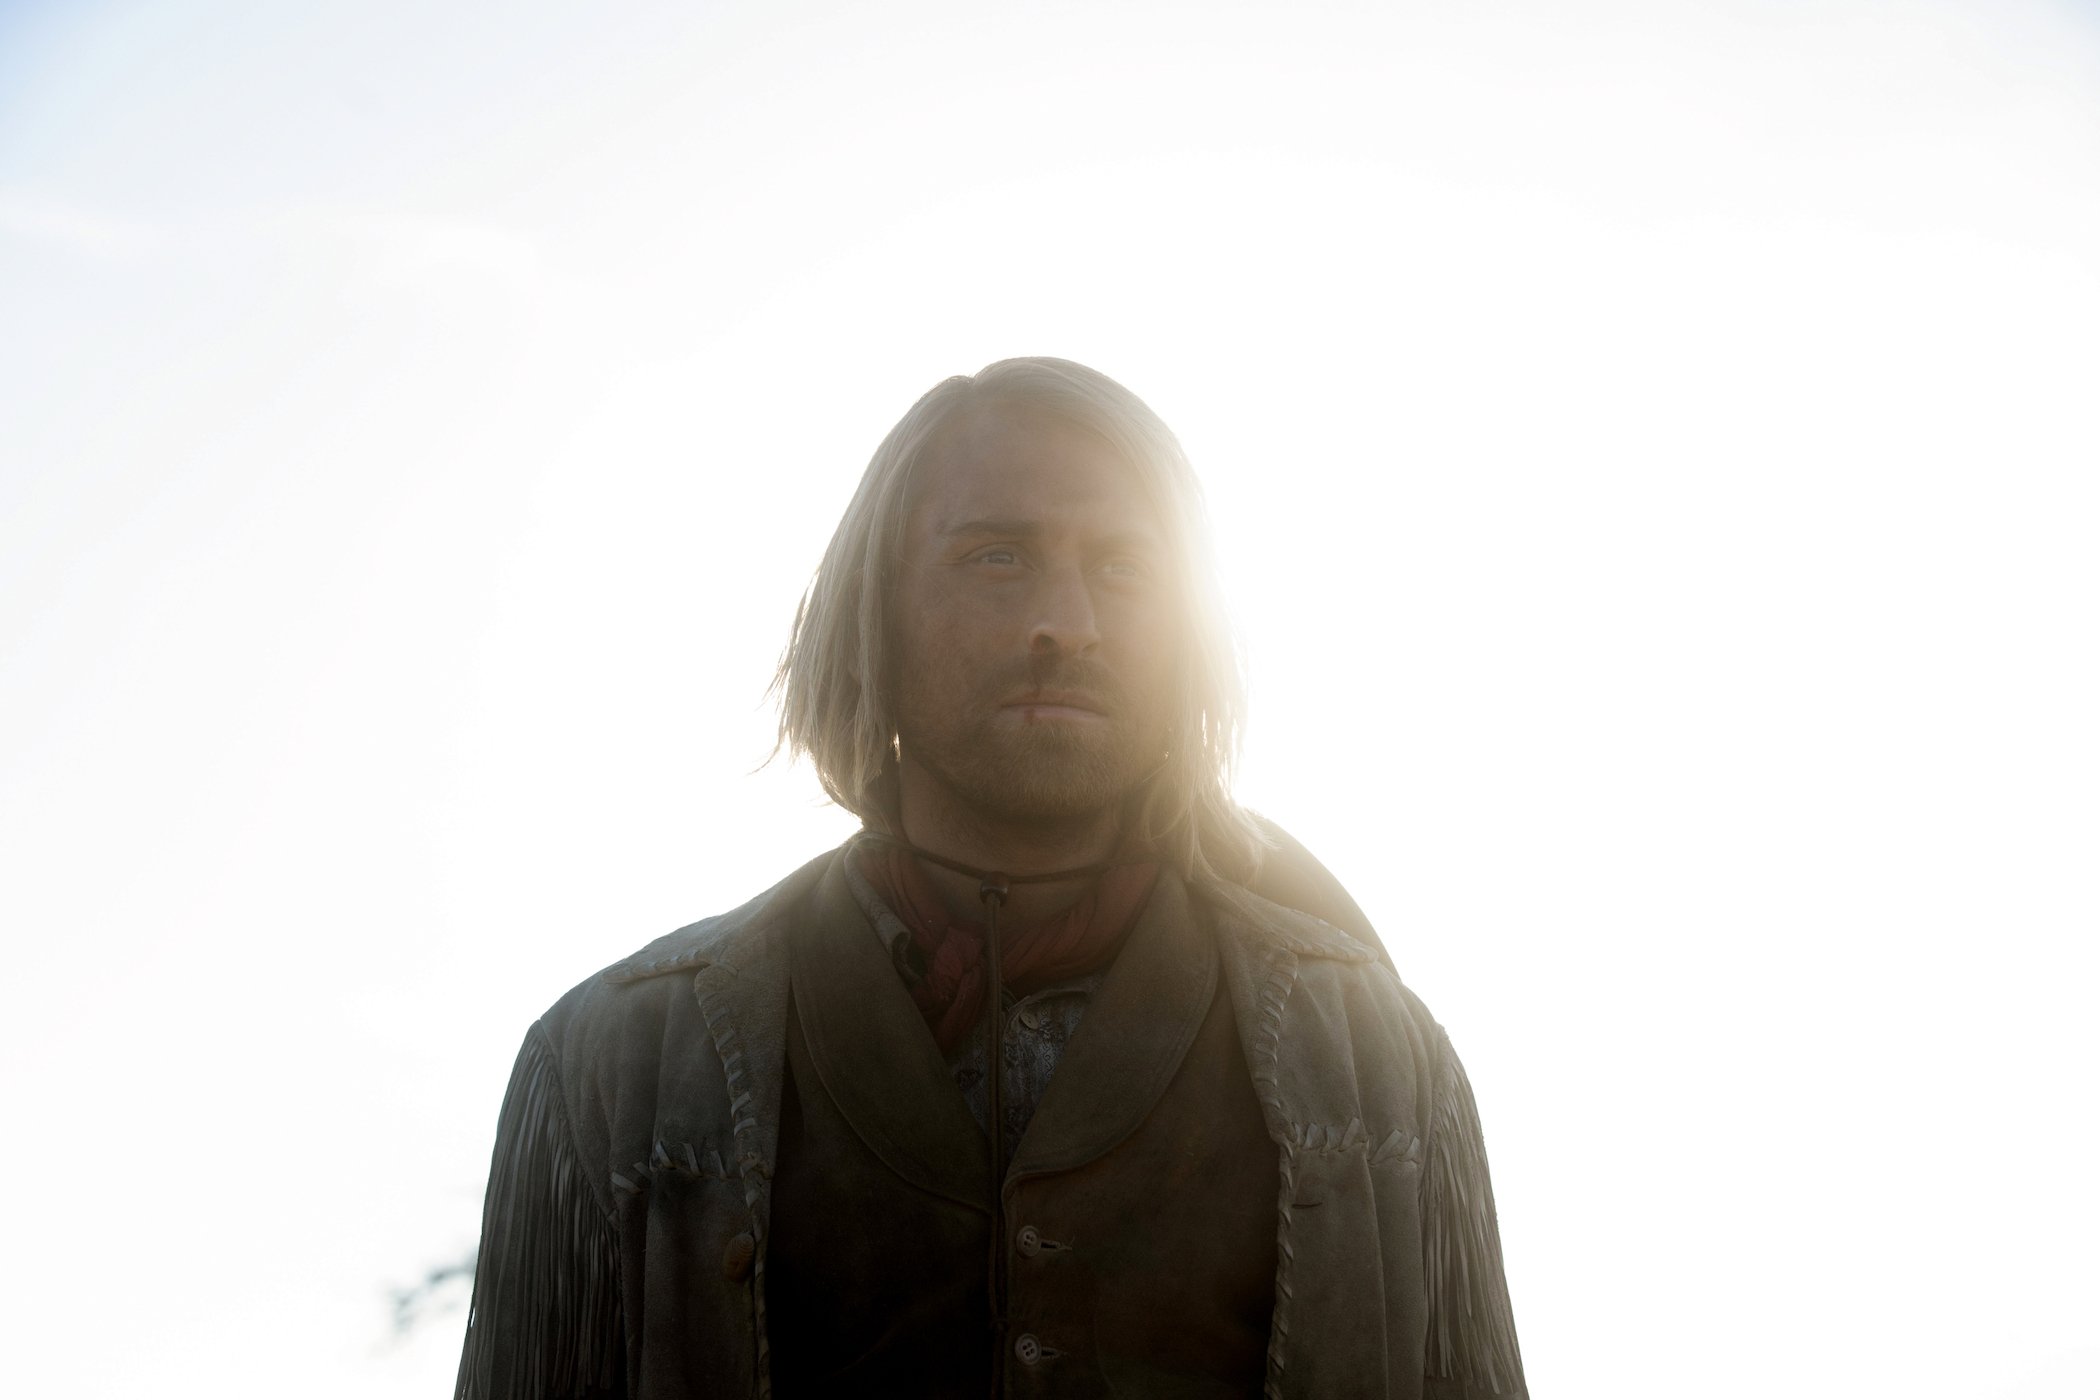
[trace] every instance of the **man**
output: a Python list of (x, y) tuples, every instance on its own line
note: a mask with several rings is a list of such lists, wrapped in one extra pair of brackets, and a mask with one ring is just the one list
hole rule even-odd
[(500, 1121), (459, 1393), (462, 1397), (681, 1396), (1520, 1396), (1525, 1393), (1473, 1096), (1442, 1030), (1397, 979), (1357, 906), (1302, 848), (1233, 804), (1226, 781), (1242, 711), (1235, 659), (1206, 560), (1197, 485), (1171, 432), (1121, 385), (1070, 361), (1022, 358), (941, 383), (878, 448), (801, 607), (778, 677), (784, 746), (809, 757), (832, 798), (864, 819), (864, 831), (739, 909), (679, 930), (572, 990), (527, 1034)]

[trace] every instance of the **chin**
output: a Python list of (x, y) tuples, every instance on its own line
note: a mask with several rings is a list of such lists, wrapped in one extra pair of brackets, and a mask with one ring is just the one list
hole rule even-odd
[(1138, 771), (1098, 744), (1031, 744), (972, 774), (971, 798), (981, 809), (1015, 821), (1066, 822), (1090, 819), (1119, 807), (1136, 783)]
[(965, 730), (906, 736), (905, 743), (931, 775), (975, 811), (992, 820), (1023, 826), (1085, 823), (1117, 810), (1152, 770), (1164, 742), (1146, 743), (1117, 720), (977, 725)]

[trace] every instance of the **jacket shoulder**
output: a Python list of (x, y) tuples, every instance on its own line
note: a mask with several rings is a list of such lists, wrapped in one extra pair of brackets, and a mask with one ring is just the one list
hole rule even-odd
[(581, 1032), (609, 1029), (606, 1020), (632, 1024), (644, 1006), (670, 1001), (681, 984), (670, 975), (696, 971), (719, 962), (739, 967), (754, 960), (765, 948), (780, 914), (794, 907), (815, 884), (835, 853), (827, 851), (738, 907), (685, 925), (591, 975), (559, 999), (541, 1018), (541, 1026), (555, 1046), (565, 1049), (575, 1044)]
[(815, 884), (835, 853), (825, 852), (737, 908), (690, 923), (645, 945), (642, 949), (600, 971), (596, 977), (612, 985), (623, 985), (704, 965), (735, 954), (745, 936), (771, 921), (768, 916), (791, 904)]
[[(1242, 1013), (1259, 1020), (1264, 992), (1282, 993), (1295, 1005), (1324, 1007), (1332, 1025), (1350, 1027), (1349, 1035), (1380, 1040), (1403, 1062), (1427, 1070), (1437, 1062), (1436, 1039), (1442, 1032), (1429, 1008), (1400, 977), (1375, 933), (1347, 931), (1304, 911), (1277, 902), (1244, 887), (1220, 881), (1203, 884), (1202, 893), (1220, 915), (1222, 945), (1236, 977), (1247, 989)], [(1288, 955), (1289, 971), (1278, 968), (1276, 954)]]
[(1197, 888), (1201, 896), (1229, 918), (1243, 936), (1259, 944), (1307, 958), (1359, 964), (1385, 962), (1382, 946), (1346, 931), (1310, 913), (1283, 904), (1241, 885), (1221, 880), (1205, 881)]

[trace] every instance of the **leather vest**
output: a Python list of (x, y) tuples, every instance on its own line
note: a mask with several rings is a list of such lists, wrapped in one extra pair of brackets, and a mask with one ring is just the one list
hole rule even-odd
[(1244, 1397), (1260, 1394), (1273, 1300), (1279, 1179), (1275, 1151), (1255, 1095), (1212, 935), (1179, 880), (1165, 875), (1073, 1037), (1005, 1177), (1007, 1323), (995, 1330), (989, 1300), (988, 1149), (929, 1033), (836, 870), (789, 937), (790, 1006), (766, 1283), (775, 1393), (784, 1400), (811, 1395)]

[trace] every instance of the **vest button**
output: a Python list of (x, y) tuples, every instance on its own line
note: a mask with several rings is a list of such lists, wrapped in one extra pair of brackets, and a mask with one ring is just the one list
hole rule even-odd
[(1033, 1333), (1023, 1333), (1016, 1340), (1014, 1346), (1015, 1356), (1026, 1366), (1034, 1366), (1042, 1359), (1043, 1349), (1039, 1340)]
[(1031, 1258), (1041, 1253), (1043, 1241), (1036, 1227), (1031, 1225), (1022, 1227), (1018, 1234), (1016, 1244), (1020, 1253)]
[(741, 1283), (747, 1280), (751, 1274), (756, 1248), (755, 1241), (751, 1233), (739, 1233), (729, 1241), (724, 1253), (722, 1266), (725, 1279), (733, 1283)]

